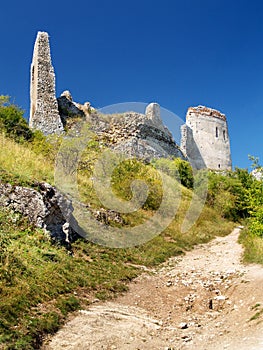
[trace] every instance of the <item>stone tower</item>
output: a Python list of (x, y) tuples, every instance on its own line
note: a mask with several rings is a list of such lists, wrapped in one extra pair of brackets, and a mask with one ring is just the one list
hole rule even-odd
[(63, 125), (58, 111), (58, 107), (55, 90), (55, 78), (54, 69), (51, 61), (49, 39), (48, 33), (44, 32), (38, 32), (34, 47), (33, 58), (31, 66), (30, 104), (31, 102), (30, 111), (30, 115), (29, 126), (34, 129), (41, 130), (46, 135), (56, 133), (58, 134), (63, 132)]
[(181, 148), (183, 152), (187, 157), (193, 166), (197, 169), (207, 168), (217, 170), (231, 170), (232, 164), (231, 160), (230, 145), (227, 122), (225, 115), (216, 110), (202, 106), (196, 107), (189, 107), (186, 118), (186, 124), (182, 126), (181, 133), (182, 134), (181, 141)]

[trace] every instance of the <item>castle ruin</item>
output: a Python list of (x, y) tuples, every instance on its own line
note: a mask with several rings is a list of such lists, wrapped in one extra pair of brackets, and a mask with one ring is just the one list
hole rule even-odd
[(217, 110), (201, 106), (189, 108), (186, 117), (186, 124), (181, 127), (181, 144), (180, 148), (174, 141), (171, 133), (163, 123), (160, 114), (160, 106), (156, 103), (148, 104), (144, 114), (132, 112), (125, 113), (120, 117), (115, 115), (102, 119), (95, 113), (91, 113), (90, 103), (82, 105), (74, 102), (69, 91), (65, 91), (57, 100), (55, 88), (55, 76), (50, 54), (49, 37), (46, 32), (38, 32), (34, 48), (31, 70), (31, 79), (30, 98), (31, 104), (29, 124), (31, 128), (41, 130), (45, 135), (63, 133), (68, 121), (76, 116), (89, 121), (93, 130), (101, 140), (107, 140), (107, 146), (122, 152), (127, 152), (132, 156), (147, 159), (166, 157), (178, 157), (189, 160), (194, 169), (200, 169), (205, 168), (217, 170), (231, 170), (231, 161), (230, 144), (226, 116)]
[(227, 122), (225, 115), (214, 109), (201, 106), (189, 108), (186, 117), (186, 124), (182, 126), (181, 131), (182, 136), (181, 139), (181, 149), (194, 168), (199, 169), (205, 168), (217, 170), (231, 170), (232, 164), (231, 160), (230, 145)]
[(29, 126), (33, 129), (41, 130), (46, 135), (54, 133), (63, 133), (63, 125), (59, 115), (55, 89), (55, 78), (54, 69), (52, 65), (50, 52), (49, 37), (47, 32), (38, 32), (33, 53), (33, 58), (31, 66), (30, 103), (31, 101), (30, 112)]

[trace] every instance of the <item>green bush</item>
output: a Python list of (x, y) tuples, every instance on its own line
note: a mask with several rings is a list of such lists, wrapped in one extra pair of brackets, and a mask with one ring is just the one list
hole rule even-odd
[(157, 169), (161, 170), (162, 171), (166, 174), (178, 180), (184, 186), (190, 189), (192, 189), (194, 184), (194, 180), (193, 173), (190, 163), (179, 158), (176, 158), (172, 160), (162, 158), (160, 159), (156, 159), (152, 161), (152, 165)]
[(131, 183), (135, 180), (141, 180), (147, 184), (148, 188), (148, 195), (146, 200), (143, 206), (143, 209), (156, 210), (158, 209), (161, 203), (163, 194), (162, 189), (162, 181), (157, 171), (156, 171), (150, 166), (142, 163), (135, 159), (129, 159), (120, 163), (120, 165), (116, 167), (113, 173), (112, 180), (113, 189), (115, 190), (116, 195), (123, 199), (127, 201), (131, 200), (133, 196)]
[(9, 96), (0, 96), (0, 131), (4, 133), (5, 135), (14, 139), (19, 142), (26, 140), (31, 140), (33, 136), (33, 132), (30, 129), (26, 121), (23, 116), (24, 111), (17, 106), (11, 103)]
[(248, 217), (248, 205), (246, 201), (247, 189), (250, 185), (251, 177), (247, 170), (236, 169), (235, 171), (226, 172), (222, 173), (214, 172), (209, 172), (209, 178), (207, 199), (207, 203), (218, 211), (222, 217), (236, 221), (240, 220), (239, 219)]
[(263, 206), (261, 206), (261, 207), (257, 209), (251, 218), (249, 222), (249, 223), (248, 227), (252, 234), (261, 237), (263, 237)]
[[(248, 210), (250, 216), (248, 224), (248, 229), (250, 233), (254, 236), (263, 237), (263, 181), (257, 179), (251, 175), (251, 180), (248, 187), (246, 189), (246, 193), (245, 200)], [(258, 171), (262, 171), (262, 167), (259, 164), (259, 158), (253, 156), (249, 156), (249, 158), (252, 162), (252, 168)]]
[(54, 134), (47, 136), (44, 135), (41, 131), (37, 130), (35, 130), (32, 135), (32, 137), (30, 141), (30, 146), (34, 153), (43, 155), (43, 156), (52, 161), (54, 161), (56, 157), (57, 153), (58, 150), (61, 144), (62, 140), (61, 136)]

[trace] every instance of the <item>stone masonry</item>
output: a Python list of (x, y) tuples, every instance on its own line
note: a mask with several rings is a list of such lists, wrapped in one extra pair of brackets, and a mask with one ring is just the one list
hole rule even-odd
[(188, 158), (194, 168), (199, 169), (205, 168), (217, 170), (231, 170), (232, 164), (231, 160), (230, 145), (227, 122), (225, 115), (214, 109), (201, 106), (196, 107), (189, 107), (186, 118), (186, 124), (182, 126), (181, 148), (186, 157)]
[(159, 158), (163, 157), (167, 158), (178, 157), (185, 159), (179, 147), (174, 140), (172, 134), (163, 123), (160, 114), (160, 106), (156, 103), (151, 103), (147, 106), (144, 114), (133, 112), (129, 112), (118, 114), (103, 114), (98, 112), (87, 102), (83, 105), (74, 101), (69, 91), (64, 91), (57, 100), (60, 116), (64, 126), (67, 130), (74, 129), (76, 135), (78, 135), (81, 129), (82, 122), (88, 122), (91, 130), (95, 133), (100, 144), (122, 153), (129, 157), (135, 157), (142, 160), (149, 161), (154, 158)]
[(29, 126), (34, 129), (41, 130), (46, 135), (56, 133), (58, 134), (63, 132), (63, 125), (58, 110), (58, 106), (56, 98), (55, 83), (55, 75), (51, 60), (49, 41), (48, 33), (44, 32), (38, 32), (34, 48), (32, 64), (31, 65), (31, 75), (30, 98), (31, 101)]
[(105, 145), (128, 156), (133, 157), (147, 161), (147, 162), (154, 158), (174, 158), (178, 157), (184, 159), (185, 158), (179, 147), (174, 140), (172, 135), (166, 126), (164, 125), (160, 116), (160, 106), (156, 103), (151, 103), (146, 107), (145, 114), (143, 114), (132, 112), (127, 112), (122, 114), (110, 115), (101, 115), (91, 114), (89, 118), (92, 130), (95, 132), (99, 139), (103, 141)]
[(97, 135), (100, 142), (109, 147), (123, 153), (146, 160), (163, 157), (169, 158), (176, 157), (189, 160), (194, 169), (207, 168), (217, 170), (226, 170), (231, 169), (231, 161), (230, 144), (226, 116), (217, 110), (201, 106), (188, 108), (186, 123), (181, 129), (181, 148), (176, 144), (171, 133), (161, 120), (160, 107), (157, 103), (150, 103), (147, 107), (144, 114), (129, 112), (117, 115), (104, 115), (97, 113), (88, 101), (84, 105), (74, 102), (69, 91), (64, 91), (60, 97), (56, 100), (55, 81), (55, 75), (51, 60), (48, 34), (44, 32), (38, 32), (34, 48), (33, 59), (31, 67), (31, 108), (29, 125), (34, 129), (41, 130), (45, 135), (58, 134), (75, 127), (77, 121), (88, 122), (93, 130)]

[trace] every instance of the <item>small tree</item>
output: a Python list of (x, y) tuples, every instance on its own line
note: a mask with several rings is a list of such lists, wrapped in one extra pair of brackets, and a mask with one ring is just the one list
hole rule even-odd
[(33, 138), (33, 134), (23, 116), (24, 111), (14, 104), (10, 102), (10, 97), (8, 96), (0, 95), (0, 131), (4, 133), (6, 136), (14, 138), (17, 141), (29, 140)]
[(176, 158), (172, 160), (166, 159), (167, 158), (162, 158), (160, 159), (156, 159), (152, 161), (152, 165), (157, 169), (159, 169), (168, 175), (178, 180), (184, 186), (192, 190), (194, 182), (193, 172), (190, 163), (181, 159), (182, 158)]

